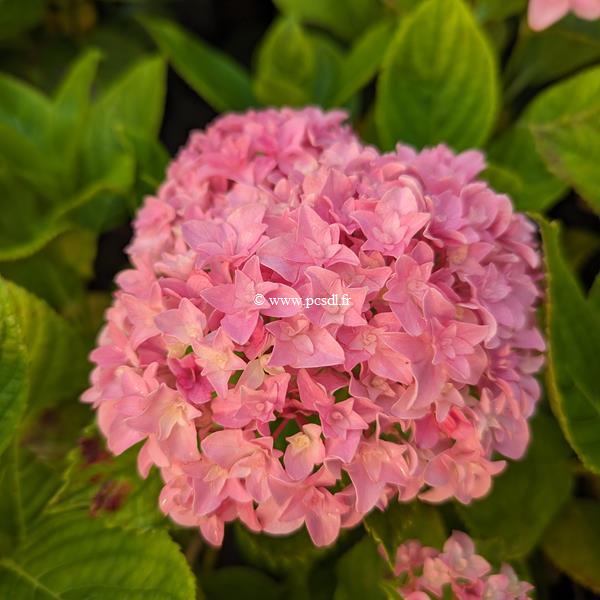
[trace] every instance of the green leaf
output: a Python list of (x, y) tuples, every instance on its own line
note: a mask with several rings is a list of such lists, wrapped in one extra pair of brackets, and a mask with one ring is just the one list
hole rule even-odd
[[(8, 172), (12, 177), (16, 177), (25, 182), (39, 195), (49, 199), (55, 199), (61, 196), (61, 188), (64, 181), (59, 180), (55, 158), (51, 158), (36, 141), (30, 139), (25, 134), (10, 126), (0, 123), (0, 171)], [(13, 210), (19, 210), (18, 204)], [(36, 168), (31, 167), (36, 164)]]
[(342, 556), (338, 562), (336, 568), (338, 582), (334, 596), (334, 600), (362, 600), (366, 598), (374, 600), (386, 600), (386, 595), (381, 587), (386, 569), (386, 565), (371, 537), (366, 536)]
[(88, 291), (75, 303), (67, 309), (66, 314), (76, 325), (78, 330), (88, 347), (93, 347), (96, 342), (98, 332), (104, 324), (106, 311), (112, 303), (112, 296), (110, 292), (106, 291)]
[[(25, 84), (6, 78), (0, 79), (0, 88), (6, 96), (3, 100), (4, 107), (0, 106), (0, 114), (5, 110), (4, 119), (0, 118), (0, 151), (3, 163), (9, 167), (12, 174), (21, 178), (50, 204), (58, 204), (73, 193), (77, 183), (76, 157), (86, 121), (90, 87), (96, 71), (99, 55), (97, 51), (91, 50), (84, 53), (67, 74), (52, 103)], [(32, 170), (32, 163), (37, 167)]]
[[(135, 23), (129, 18), (105, 19), (101, 18), (96, 23), (93, 29), (86, 33), (86, 44), (101, 51), (102, 59), (94, 85), (94, 93), (100, 93), (109, 87), (128, 70), (148, 54), (148, 37), (146, 31)], [(132, 6), (131, 14), (136, 13), (143, 7), (138, 3), (138, 8)]]
[(593, 311), (600, 312), (600, 275), (597, 275), (591, 288), (588, 295), (588, 302), (590, 306)]
[[(87, 93), (98, 56), (92, 53), (85, 56), (74, 68), (59, 91), (53, 116), (37, 123), (46, 138), (39, 141), (29, 129), (35, 123), (28, 111), (45, 104), (46, 99), (30, 94), (27, 87), (8, 80), (0, 81), (0, 88), (9, 81), (14, 93), (7, 95), (15, 101), (7, 104), (7, 120), (10, 124), (2, 123), (2, 101), (0, 108), (0, 150), (7, 149), (0, 158), (0, 192), (8, 201), (0, 231), (0, 261), (17, 261), (36, 253), (59, 235), (72, 228), (75, 222), (94, 230), (117, 224), (127, 213), (127, 198), (135, 177), (135, 164), (131, 146), (124, 150), (123, 131), (142, 132), (148, 139), (157, 136), (164, 102), (164, 65), (160, 59), (146, 59), (130, 70), (109, 89), (94, 106), (88, 118), (82, 118), (76, 107)], [(76, 130), (69, 134), (69, 123), (75, 127), (86, 125), (84, 150), (80, 158), (76, 140)], [(83, 171), (77, 178), (60, 174), (76, 158), (83, 163)], [(68, 138), (67, 146), (60, 150), (54, 147), (63, 137)], [(43, 156), (36, 144), (47, 143), (49, 148)], [(17, 99), (24, 94), (23, 106), (28, 110), (20, 111)], [(30, 169), (32, 161), (36, 163), (36, 169)], [(85, 117), (85, 107), (80, 106)]]
[(2, 0), (0, 3), (0, 39), (12, 38), (29, 29), (36, 25), (43, 17), (45, 6), (44, 0), (28, 0), (24, 2), (21, 0)]
[[(89, 231), (81, 229), (74, 229), (56, 239), (52, 248), (47, 249), (50, 253), (53, 260), (60, 261), (67, 267), (77, 276), (84, 281), (92, 279), (94, 275), (94, 262), (96, 258), (97, 246), (97, 236)], [(55, 253), (51, 253), (50, 250), (55, 250)]]
[(600, 173), (597, 162), (597, 157), (600, 153), (600, 67), (594, 67), (550, 88), (537, 96), (527, 111), (526, 118), (534, 137), (538, 149), (550, 171), (573, 187), (600, 215)]
[(144, 59), (125, 72), (100, 98), (91, 109), (84, 145), (84, 185), (63, 209), (69, 218), (85, 227), (99, 231), (116, 226), (127, 216), (130, 189), (135, 180), (135, 158), (130, 144), (125, 141), (127, 135), (141, 135), (151, 139), (157, 136), (163, 114), (165, 91), (165, 65), (161, 58), (151, 57)]
[(83, 53), (70, 68), (57, 91), (54, 100), (50, 119), (48, 125), (46, 145), (49, 151), (60, 155), (65, 175), (74, 179), (75, 160), (88, 115), (90, 96), (90, 90), (96, 74), (101, 55), (97, 50), (93, 49)]
[(249, 77), (245, 70), (226, 55), (211, 47), (201, 40), (192, 36), (171, 22), (161, 19), (144, 17), (142, 23), (161, 50), (167, 57), (181, 77), (208, 103), (217, 111), (241, 111), (256, 104)]
[(165, 65), (163, 59), (151, 57), (142, 60), (126, 72), (102, 95), (92, 108), (85, 147), (85, 163), (87, 179), (90, 183), (110, 172), (114, 158), (122, 153), (121, 131), (126, 130), (154, 137), (158, 134), (163, 112), (165, 95)]
[(68, 454), (76, 444), (81, 435), (82, 430), (89, 424), (90, 416), (89, 407), (75, 399), (44, 410), (34, 419), (29, 419), (24, 423), (21, 435), (21, 442), (41, 460), (50, 465), (60, 469), (64, 468), (64, 462)]
[(72, 230), (57, 237), (46, 245), (43, 250), (28, 257), (16, 260), (0, 262), (0, 274), (46, 301), (55, 309), (61, 312), (65, 311), (82, 300), (85, 282), (93, 277), (93, 264), (96, 252), (96, 236), (85, 230)]
[(328, 549), (314, 546), (305, 528), (292, 534), (284, 536), (276, 536), (253, 533), (237, 522), (235, 529), (236, 542), (241, 552), (250, 563), (262, 569), (266, 569), (274, 574), (283, 574), (293, 572), (303, 572), (309, 569), (314, 562), (328, 553)]
[(0, 167), (0, 196), (4, 199), (3, 212), (3, 217), (0, 223), (0, 261), (16, 260), (33, 254), (61, 233), (67, 229), (67, 223), (56, 222), (52, 219), (51, 208), (48, 201), (43, 198), (34, 190), (17, 178), (16, 174)]
[(386, 0), (386, 4), (388, 8), (392, 10), (395, 14), (399, 16), (403, 16), (411, 11), (419, 5), (423, 0)]
[(194, 579), (177, 545), (163, 531), (139, 532), (106, 527), (77, 510), (47, 517), (37, 522), (24, 542), (11, 557), (0, 560), (0, 597), (15, 600), (37, 597), (70, 600), (82, 598), (98, 600), (112, 596), (133, 599), (153, 599), (193, 600), (195, 596)]
[(49, 465), (37, 459), (32, 451), (13, 443), (5, 453), (0, 468), (0, 488), (7, 490), (11, 489), (11, 494), (0, 494), (0, 555), (5, 555), (27, 536), (33, 521), (39, 516), (46, 504), (57, 490), (60, 483), (58, 475)]
[(131, 449), (118, 456), (113, 456), (106, 451), (104, 442), (92, 425), (79, 437), (76, 448), (70, 451), (67, 457), (67, 468), (62, 477), (62, 485), (52, 500), (48, 508), (49, 513), (81, 509), (109, 524), (140, 529), (154, 528), (163, 523), (165, 518), (158, 506), (158, 500), (163, 484), (158, 471), (154, 468), (144, 480), (139, 473), (137, 467), (137, 449)]
[(130, 150), (115, 153), (114, 158), (104, 174), (99, 174), (98, 178), (81, 188), (69, 202), (60, 207), (63, 218), (67, 219), (71, 222), (75, 222), (88, 229), (98, 231), (110, 229), (118, 225), (126, 217), (129, 204), (128, 197), (135, 180), (135, 159)]
[(167, 167), (170, 159), (168, 152), (160, 142), (145, 135), (128, 131), (123, 131), (124, 145), (129, 145), (130, 151), (136, 157), (135, 182), (131, 207), (134, 211), (139, 206), (144, 196), (155, 193), (160, 184), (164, 181)]
[(332, 32), (343, 39), (352, 40), (359, 36), (368, 26), (376, 21), (382, 14), (381, 4), (375, 0), (347, 0), (341, 9), (339, 3), (335, 0), (274, 0), (275, 4), (280, 11), (287, 16), (291, 16), (304, 23), (320, 26)]
[(559, 243), (559, 227), (557, 223), (550, 224), (539, 216), (547, 271), (547, 337), (549, 341), (548, 389), (552, 408), (567, 439), (586, 467), (600, 474), (600, 398), (598, 398), (596, 376), (590, 365), (596, 364), (600, 349), (600, 320), (584, 296), (564, 258)]
[(447, 537), (444, 524), (440, 514), (435, 508), (429, 505), (417, 502), (406, 504), (393, 501), (384, 511), (374, 510), (367, 516), (364, 522), (366, 529), (375, 542), (385, 548), (390, 565), (394, 559), (396, 550), (399, 545), (411, 539), (418, 539), (425, 545), (440, 548)]
[(202, 586), (208, 600), (229, 600), (243, 596), (244, 600), (283, 600), (283, 588), (272, 579), (259, 571), (251, 568), (238, 566), (218, 569), (203, 579)]
[(257, 60), (256, 77), (254, 87), (257, 98), (265, 104), (300, 106), (311, 101), (317, 58), (315, 47), (311, 42), (309, 37), (299, 23), (292, 18), (282, 18), (275, 21), (265, 35), (257, 53)]
[(480, 22), (499, 21), (524, 11), (527, 5), (527, 0), (475, 0), (474, 13), (477, 18)]
[(11, 440), (19, 423), (25, 408), (29, 391), (29, 384), (27, 368), (27, 358), (22, 336), (19, 326), (17, 314), (5, 281), (0, 278), (0, 455), (7, 446)]
[(567, 191), (567, 186), (550, 173), (539, 155), (535, 145), (533, 137), (526, 124), (518, 123), (504, 133), (491, 144), (488, 151), (488, 156), (492, 163), (494, 169), (500, 168), (507, 173), (510, 179), (503, 181), (497, 172), (492, 173), (490, 180), (496, 190), (510, 194), (518, 211), (533, 211), (542, 212), (554, 204)]
[(574, 277), (568, 268), (562, 255), (559, 244), (559, 227), (556, 222), (549, 224), (541, 219), (542, 236), (544, 241), (545, 256), (548, 272), (548, 317), (551, 335), (553, 331), (552, 325), (557, 325), (562, 339), (567, 343), (571, 359), (566, 361), (566, 365), (576, 384), (594, 403), (600, 410), (600, 399), (597, 395), (597, 376), (589, 367), (597, 357), (600, 350), (600, 316), (593, 312)]
[(578, 499), (570, 503), (557, 519), (547, 533), (543, 541), (543, 550), (553, 563), (575, 581), (600, 594), (600, 506), (596, 500), (586, 499)]
[(315, 56), (319, 57), (314, 66), (314, 73), (312, 79), (312, 86), (310, 103), (315, 104), (327, 108), (333, 106), (332, 99), (339, 86), (339, 81), (343, 58), (343, 53), (339, 46), (324, 35), (311, 32), (308, 35), (308, 39), (313, 48), (313, 52)]
[(51, 113), (51, 103), (46, 97), (31, 86), (12, 77), (4, 74), (0, 74), (0, 122), (15, 129), (33, 141), (41, 140)]
[(490, 42), (491, 46), (494, 51), (496, 56), (501, 56), (505, 53), (506, 48), (512, 41), (512, 31), (508, 21), (488, 21), (483, 24), (483, 29)]
[(488, 182), (495, 191), (507, 194), (513, 199), (513, 202), (517, 207), (518, 203), (517, 199), (523, 188), (523, 183), (521, 178), (513, 171), (510, 168), (488, 161), (486, 169), (482, 172), (480, 177)]
[(361, 140), (366, 143), (376, 146), (378, 142), (378, 139), (373, 108), (371, 108), (355, 125), (356, 130)]
[(24, 289), (10, 282), (4, 282), (5, 286), (10, 298), (23, 342), (26, 350), (30, 394), (28, 412), (51, 406), (65, 399), (73, 400), (85, 388), (88, 369), (87, 350), (83, 345), (77, 333), (69, 324), (43, 301)]
[(582, 20), (570, 14), (551, 27), (541, 32), (532, 32), (524, 21), (522, 24), (517, 41), (505, 70), (506, 97), (512, 99), (529, 87), (536, 87), (559, 79), (595, 62), (600, 56), (600, 22)]
[(467, 525), (471, 535), (494, 551), (491, 555), (485, 554), (490, 559), (512, 560), (526, 556), (536, 545), (547, 527), (570, 496), (573, 488), (573, 478), (569, 465), (570, 449), (563, 439), (559, 428), (550, 416), (540, 412), (532, 422), (531, 441), (525, 457), (519, 461), (509, 461), (505, 471), (495, 479), (489, 495), (466, 506), (457, 504), (458, 513)]
[(392, 38), (396, 22), (389, 20), (381, 22), (366, 30), (364, 34), (353, 44), (342, 65), (339, 86), (332, 103), (334, 105), (342, 105), (346, 102), (375, 76), (379, 70), (389, 44)]
[(399, 141), (420, 147), (444, 142), (459, 150), (482, 145), (486, 140), (496, 119), (498, 86), (495, 60), (487, 40), (462, 0), (426, 0), (402, 22), (388, 50), (378, 82), (376, 102), (376, 121), (383, 148), (390, 149)]

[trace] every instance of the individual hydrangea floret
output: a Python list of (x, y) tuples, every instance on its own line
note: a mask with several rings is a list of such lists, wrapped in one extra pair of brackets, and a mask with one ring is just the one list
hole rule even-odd
[(499, 573), (493, 573), (490, 564), (481, 556), (476, 554), (474, 543), (467, 534), (455, 530), (445, 543), (442, 550), (423, 546), (418, 540), (411, 540), (403, 544), (397, 549), (394, 573), (398, 578), (399, 584), (398, 590), (404, 600), (426, 600), (447, 598), (450, 590), (451, 597), (460, 600), (526, 600), (532, 597), (533, 586), (526, 582), (520, 581), (513, 569), (508, 564), (502, 565)]
[(475, 178), (485, 165), (481, 153), (472, 151), (456, 155), (443, 145), (417, 153), (404, 145), (385, 155), (361, 143), (343, 122), (346, 114), (309, 108), (260, 111), (222, 117), (204, 132), (195, 132), (171, 165), (157, 196), (147, 198), (134, 223), (135, 234), (128, 250), (133, 267), (117, 275), (117, 290), (91, 360), (96, 364), (84, 401), (93, 405), (110, 450), (118, 454), (139, 443), (138, 466), (143, 477), (156, 465), (165, 483), (159, 500), (162, 510), (180, 524), (198, 527), (209, 543), (221, 544), (225, 523), (238, 519), (252, 530), (284, 535), (304, 525), (317, 546), (333, 543), (342, 527), (353, 526), (375, 507), (383, 510), (390, 499), (440, 502), (454, 498), (465, 504), (486, 494), (505, 463), (496, 457), (521, 458), (529, 441), (528, 423), (540, 394), (534, 375), (541, 366), (544, 342), (534, 322), (539, 295), (540, 263), (535, 228), (524, 216), (514, 213), (510, 200)]
[(549, 27), (563, 18), (567, 13), (572, 12), (579, 18), (589, 20), (594, 20), (600, 18), (600, 0), (530, 0), (528, 7), (528, 21), (531, 28), (535, 31), (539, 31)]

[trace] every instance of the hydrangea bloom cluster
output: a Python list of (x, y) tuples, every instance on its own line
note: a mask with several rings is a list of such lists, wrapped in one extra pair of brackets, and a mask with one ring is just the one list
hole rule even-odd
[(453, 597), (459, 600), (527, 600), (534, 587), (528, 583), (520, 581), (510, 565), (503, 565), (499, 573), (492, 573), (490, 564), (481, 556), (476, 554), (473, 542), (465, 533), (455, 531), (445, 543), (442, 551), (429, 547), (422, 546), (420, 542), (411, 540), (399, 547), (396, 554), (394, 574), (399, 577), (400, 585), (399, 591), (405, 600), (425, 600), (446, 598), (445, 591), (450, 589)]
[[(362, 144), (344, 124), (344, 112), (269, 110), (222, 117), (204, 132), (195, 132), (170, 168), (157, 196), (147, 198), (134, 223), (135, 236), (128, 250), (133, 267), (117, 275), (118, 288), (92, 360), (97, 364), (83, 401), (93, 404), (110, 450), (117, 454), (142, 441), (138, 463), (143, 476), (155, 464), (165, 481), (159, 506), (179, 524), (199, 527), (207, 541), (220, 545), (225, 522), (239, 519), (253, 530), (285, 535), (305, 524), (316, 545), (333, 543), (341, 527), (352, 526), (375, 507), (384, 508), (389, 499), (439, 501), (455, 497), (464, 504), (487, 493), (504, 462), (491, 456), (521, 457), (528, 442), (528, 423), (540, 393), (533, 374), (539, 369), (544, 342), (534, 323), (540, 262), (533, 225), (512, 210), (511, 201), (474, 178), (484, 165), (482, 154), (473, 151), (456, 155), (443, 146), (417, 153), (405, 145), (386, 155)], [(308, 303), (308, 299), (336, 297), (338, 303)]]
[(528, 7), (528, 21), (531, 28), (536, 31), (539, 31), (547, 28), (563, 18), (568, 13), (572, 11), (577, 17), (588, 20), (594, 20), (600, 18), (600, 0), (530, 0)]

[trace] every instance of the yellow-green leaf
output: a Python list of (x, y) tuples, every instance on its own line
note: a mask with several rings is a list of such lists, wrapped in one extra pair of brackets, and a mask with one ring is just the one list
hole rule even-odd
[(399, 141), (421, 147), (444, 142), (458, 150), (482, 145), (486, 140), (496, 119), (498, 87), (496, 63), (487, 39), (463, 0), (425, 0), (402, 21), (399, 29), (389, 47), (378, 82), (376, 102), (376, 119), (381, 145), (386, 149), (392, 148)]

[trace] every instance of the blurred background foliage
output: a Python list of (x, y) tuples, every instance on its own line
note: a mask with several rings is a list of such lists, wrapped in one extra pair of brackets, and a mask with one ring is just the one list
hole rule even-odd
[[(600, 403), (598, 379), (600, 285), (596, 279), (600, 257), (598, 218), (600, 207), (600, 21), (584, 23), (571, 15), (544, 32), (534, 33), (526, 26), (526, 0), (243, 0), (0, 0), (0, 490), (0, 598), (71, 598), (130, 597), (183, 598), (329, 598), (395, 598), (386, 560), (375, 550), (379, 542), (392, 554), (401, 541), (415, 537), (438, 546), (452, 528), (464, 529), (477, 539), (480, 551), (495, 564), (508, 560), (537, 586), (537, 598), (589, 598), (600, 591)], [(525, 459), (510, 465), (488, 497), (469, 506), (394, 505), (386, 514), (375, 513), (328, 549), (313, 549), (305, 532), (281, 539), (253, 535), (241, 527), (230, 527), (220, 552), (203, 544), (196, 532), (179, 529), (159, 515), (156, 502), (160, 484), (155, 473), (143, 482), (136, 474), (134, 450), (116, 459), (108, 456), (85, 408), (76, 401), (90, 371), (86, 356), (101, 325), (115, 273), (126, 265), (125, 248), (130, 236), (129, 221), (145, 195), (153, 193), (162, 180), (167, 163), (194, 128), (203, 127), (219, 113), (262, 105), (344, 107), (363, 139), (388, 150), (399, 140), (420, 147), (446, 142), (457, 151), (476, 146), (489, 155), (485, 177), (496, 189), (510, 194), (519, 210), (530, 212), (540, 223), (548, 271), (547, 298), (541, 314), (550, 344), (545, 398), (533, 423), (533, 441)]]

